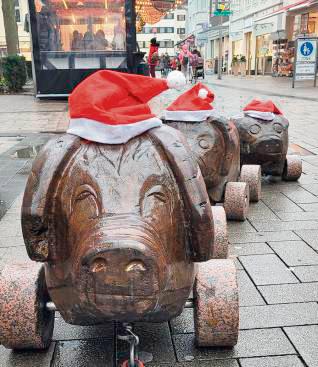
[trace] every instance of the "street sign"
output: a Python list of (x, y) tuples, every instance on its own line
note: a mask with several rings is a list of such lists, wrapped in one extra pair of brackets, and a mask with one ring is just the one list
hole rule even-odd
[(295, 81), (308, 80), (314, 80), (314, 86), (316, 86), (317, 61), (318, 54), (317, 53), (318, 46), (317, 43), (317, 38), (299, 38), (296, 40), (295, 55), (294, 69), (293, 84), (293, 89)]
[(214, 16), (228, 16), (234, 13), (230, 10), (230, 0), (215, 0), (215, 9), (213, 13)]

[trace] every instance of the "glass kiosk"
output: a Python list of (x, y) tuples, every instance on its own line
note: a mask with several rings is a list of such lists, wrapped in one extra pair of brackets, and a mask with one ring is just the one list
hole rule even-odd
[(33, 68), (35, 77), (36, 97), (58, 97), (67, 96), (79, 82), (92, 73), (99, 69), (114, 69), (127, 72), (136, 73), (144, 54), (137, 51), (136, 35), (135, 8), (135, 0), (29, 0), (30, 21), (32, 38)]

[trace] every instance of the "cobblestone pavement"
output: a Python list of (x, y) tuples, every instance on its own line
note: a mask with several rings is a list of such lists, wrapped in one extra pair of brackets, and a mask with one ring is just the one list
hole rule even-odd
[[(230, 223), (231, 256), (236, 259), (240, 289), (240, 333), (238, 345), (233, 349), (198, 349), (194, 347), (192, 309), (185, 309), (182, 315), (170, 323), (158, 325), (139, 324), (136, 329), (141, 341), (140, 349), (149, 367), (166, 366), (199, 367), (318, 367), (318, 154), (318, 102), (318, 89), (291, 90), (284, 79), (250, 78), (246, 80), (227, 78), (221, 82), (210, 76), (207, 81), (216, 94), (215, 106), (218, 111), (228, 115), (236, 114), (251, 98), (270, 96), (283, 110), (290, 121), (291, 150), (300, 151), (303, 159), (303, 174), (298, 183), (263, 183), (263, 195), (260, 203), (252, 204), (248, 219), (245, 223)], [(27, 259), (23, 242), (20, 224), (20, 211), (22, 194), (32, 161), (40, 146), (54, 133), (65, 130), (67, 123), (67, 108), (65, 102), (36, 101), (30, 96), (0, 96), (0, 271), (8, 261)], [(48, 350), (40, 353), (32, 352), (14, 353), (0, 346), (0, 367), (49, 367), (113, 367), (115, 359), (122, 360), (128, 356), (125, 346), (120, 342), (115, 346), (114, 329), (112, 324), (96, 327), (79, 327), (67, 325), (56, 313), (54, 341)]]

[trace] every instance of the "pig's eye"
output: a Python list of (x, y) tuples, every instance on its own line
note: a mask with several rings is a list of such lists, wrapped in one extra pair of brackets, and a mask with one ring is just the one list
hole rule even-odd
[(157, 214), (161, 213), (161, 210), (166, 210), (167, 204), (169, 201), (169, 195), (167, 191), (160, 185), (156, 185), (149, 189), (145, 194), (142, 201), (141, 207), (143, 216), (147, 217), (150, 216), (150, 217), (154, 215), (154, 212), (159, 213)]
[(255, 124), (251, 126), (249, 130), (250, 132), (250, 133), (254, 134), (258, 134), (261, 130), (261, 127), (258, 125)]
[(273, 127), (276, 132), (278, 133), (282, 133), (283, 129), (283, 126), (282, 125), (278, 123), (274, 123)]
[(199, 143), (199, 146), (203, 149), (209, 149), (210, 147), (210, 146), (209, 142), (205, 139), (200, 139), (198, 143)]
[(87, 218), (94, 218), (98, 217), (99, 213), (99, 207), (97, 201), (97, 195), (94, 190), (90, 185), (85, 184), (78, 187), (75, 191), (73, 198), (72, 208), (72, 212), (76, 211), (77, 215), (80, 215)]
[(159, 192), (151, 192), (147, 194), (147, 197), (153, 197), (160, 201), (164, 203), (166, 203), (166, 198), (164, 194), (165, 193)]

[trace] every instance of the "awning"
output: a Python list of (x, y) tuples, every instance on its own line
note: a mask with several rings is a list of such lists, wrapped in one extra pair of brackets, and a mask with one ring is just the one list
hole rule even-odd
[(288, 11), (293, 11), (297, 9), (307, 7), (315, 4), (316, 2), (317, 1), (305, 0), (301, 0), (292, 4), (282, 7), (279, 9), (273, 12), (255, 20), (254, 23), (264, 20), (277, 15), (280, 14), (284, 13)]

